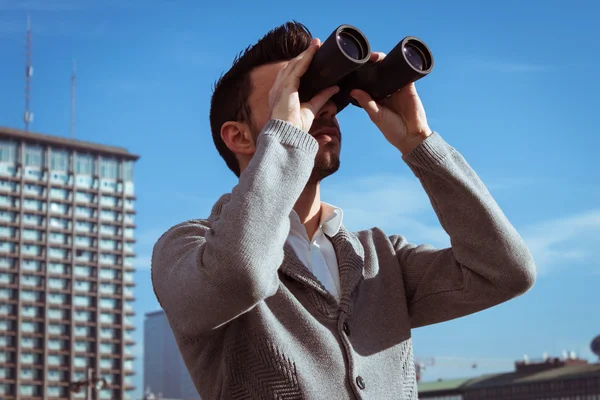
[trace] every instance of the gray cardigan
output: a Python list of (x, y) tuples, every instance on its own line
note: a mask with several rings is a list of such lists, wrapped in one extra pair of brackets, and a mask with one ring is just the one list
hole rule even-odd
[(289, 214), (310, 176), (318, 146), (315, 138), (282, 121), (270, 120), (258, 137), (256, 154), (232, 191), (218, 201), (207, 219), (190, 220), (172, 227), (155, 244), (152, 260), (152, 277), (155, 293), (167, 316), (188, 369), (202, 399), (414, 399), (418, 398), (410, 329), (457, 318), (494, 306), (528, 291), (535, 279), (535, 265), (529, 250), (473, 170), (456, 150), (435, 133), (403, 158), (421, 182), (442, 225), (451, 238), (452, 248), (441, 249), (411, 244), (401, 235), (388, 236), (378, 228), (352, 233), (343, 228), (331, 239), (338, 259), (342, 292), (339, 304), (285, 244), (290, 227)]

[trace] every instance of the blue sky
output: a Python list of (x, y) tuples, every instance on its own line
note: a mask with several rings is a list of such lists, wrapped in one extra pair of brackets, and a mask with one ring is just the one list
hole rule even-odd
[[(597, 19), (600, 7), (592, 1), (438, 1), (416, 2), (305, 2), (301, 3), (253, 1), (212, 2), (206, 5), (190, 0), (172, 1), (0, 0), (0, 126), (22, 127), (26, 14), (32, 14), (34, 72), (31, 102), (35, 117), (31, 130), (62, 136), (69, 135), (69, 87), (72, 59), (77, 59), (77, 138), (125, 147), (142, 156), (136, 167), (137, 221), (136, 323), (141, 328), (144, 314), (157, 308), (148, 273), (152, 244), (165, 229), (183, 220), (207, 216), (214, 201), (236, 184), (234, 175), (228, 171), (213, 146), (208, 123), (208, 109), (212, 83), (228, 68), (235, 54), (275, 26), (293, 18), (306, 24), (316, 36), (325, 39), (336, 26), (345, 22), (359, 27), (368, 37), (374, 51), (388, 51), (406, 35), (419, 36), (435, 53), (435, 70), (417, 85), (432, 127), (461, 152), (478, 173), (531, 248), (539, 265), (539, 280), (531, 292), (518, 299), (476, 315), (413, 331), (418, 357), (458, 357), (479, 362), (485, 367), (475, 370), (451, 363), (427, 370), (425, 379), (467, 376), (491, 370), (511, 370), (511, 361), (527, 354), (532, 358), (569, 349), (590, 360), (589, 341), (600, 332), (600, 261), (600, 170), (595, 157), (600, 140), (598, 127), (600, 46)], [(348, 107), (339, 117), (344, 136), (341, 171), (323, 183), (323, 199), (344, 208), (346, 226), (353, 230), (380, 226), (390, 233), (402, 233), (411, 241), (443, 246), (449, 244), (423, 191), (394, 148), (389, 145), (360, 109)], [(137, 360), (138, 382), (141, 389), (141, 360)], [(141, 345), (141, 329), (135, 333)]]

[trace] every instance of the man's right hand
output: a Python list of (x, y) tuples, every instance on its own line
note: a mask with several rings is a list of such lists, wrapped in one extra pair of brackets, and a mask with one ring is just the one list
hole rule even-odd
[(298, 92), (301, 77), (307, 70), (315, 53), (321, 45), (320, 39), (313, 39), (308, 49), (295, 58), (286, 63), (279, 72), (269, 94), (270, 118), (275, 119), (283, 120), (306, 132), (308, 132), (318, 112), (327, 102), (333, 95), (339, 91), (339, 87), (333, 86), (323, 90), (317, 94), (309, 101), (305, 103), (300, 103)]

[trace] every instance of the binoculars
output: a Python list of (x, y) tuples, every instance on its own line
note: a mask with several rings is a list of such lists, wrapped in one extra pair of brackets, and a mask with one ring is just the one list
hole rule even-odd
[(430, 73), (433, 67), (433, 57), (431, 52), (424, 42), (415, 37), (409, 36), (401, 40), (386, 56), (383, 60), (376, 62), (370, 62), (371, 48), (365, 35), (355, 27), (350, 25), (341, 25), (325, 40), (315, 54), (307, 70), (300, 80), (299, 95), (301, 103), (308, 101), (321, 90), (336, 85), (341, 89), (331, 99), (336, 105), (339, 113), (350, 103), (360, 107), (350, 95), (351, 90), (360, 89), (368, 93), (376, 101), (382, 100), (408, 84), (414, 82)]

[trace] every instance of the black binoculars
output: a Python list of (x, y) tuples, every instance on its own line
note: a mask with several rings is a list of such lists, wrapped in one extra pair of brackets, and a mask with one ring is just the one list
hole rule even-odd
[(338, 84), (340, 91), (330, 99), (336, 104), (338, 112), (342, 111), (349, 103), (359, 106), (357, 102), (349, 95), (352, 89), (360, 89), (368, 93), (376, 101), (382, 100), (408, 84), (414, 82), (430, 73), (433, 67), (433, 57), (430, 50), (424, 42), (415, 37), (406, 37), (395, 46), (383, 60), (376, 62), (369, 62), (371, 53), (370, 45), (365, 35), (355, 27), (350, 25), (341, 25), (325, 40), (315, 54), (308, 69), (301, 79), (299, 90), (300, 102), (308, 101), (321, 90)]

